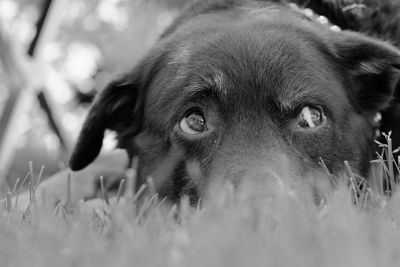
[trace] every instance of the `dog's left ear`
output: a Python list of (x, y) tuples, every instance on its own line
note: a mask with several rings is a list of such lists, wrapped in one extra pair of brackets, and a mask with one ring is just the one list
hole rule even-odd
[(399, 89), (400, 67), (400, 51), (390, 44), (352, 32), (343, 32), (338, 34), (335, 42), (335, 46), (337, 55), (340, 59), (340, 65), (346, 69), (342, 69), (346, 74), (344, 80), (351, 96), (363, 112), (374, 113), (385, 110), (392, 102), (396, 94), (396, 90)]
[(380, 127), (381, 132), (387, 132), (392, 131), (392, 138), (394, 148), (400, 145), (400, 51), (393, 46), (385, 42), (374, 39), (352, 32), (340, 32), (335, 42), (337, 56), (340, 61), (340, 65), (344, 67), (343, 71), (346, 73), (344, 82), (346, 83), (350, 95), (358, 107), (366, 114), (372, 117), (379, 112), (383, 115)]

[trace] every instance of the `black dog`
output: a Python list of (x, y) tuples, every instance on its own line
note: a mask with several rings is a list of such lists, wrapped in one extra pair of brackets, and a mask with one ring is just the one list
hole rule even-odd
[(72, 170), (82, 169), (94, 160), (100, 151), (105, 129), (117, 131), (120, 147), (128, 149), (131, 157), (138, 155), (138, 183), (143, 183), (146, 177), (151, 176), (159, 193), (175, 200), (182, 192), (203, 193), (209, 182), (219, 178), (239, 180), (243, 177), (268, 175), (269, 170), (278, 173), (287, 172), (296, 177), (307, 177), (321, 172), (320, 157), (334, 174), (341, 173), (345, 159), (359, 174), (366, 174), (374, 149), (373, 141), (379, 125), (374, 117), (389, 106), (395, 93), (400, 69), (400, 53), (391, 45), (353, 32), (335, 31), (307, 16), (294, 7), (270, 1), (222, 0), (216, 1), (201, 1), (190, 6), (162, 36), (160, 40), (142, 61), (127, 75), (109, 85), (98, 97), (91, 109), (82, 130), (70, 163)]

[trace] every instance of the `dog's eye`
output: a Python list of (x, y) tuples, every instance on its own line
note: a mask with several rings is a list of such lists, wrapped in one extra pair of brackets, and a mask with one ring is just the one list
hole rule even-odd
[(205, 120), (203, 116), (199, 111), (195, 111), (195, 112), (190, 113), (181, 120), (179, 126), (182, 131), (188, 134), (198, 134), (203, 132), (207, 130)]
[(302, 109), (298, 118), (297, 124), (296, 126), (297, 128), (306, 129), (311, 129), (316, 128), (322, 126), (325, 122), (326, 118), (321, 109), (307, 106)]

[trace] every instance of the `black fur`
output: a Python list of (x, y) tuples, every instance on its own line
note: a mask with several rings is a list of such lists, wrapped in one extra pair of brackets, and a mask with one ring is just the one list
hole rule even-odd
[[(219, 178), (236, 180), (273, 173), (289, 173), (295, 177), (305, 177), (321, 172), (318, 163), (321, 157), (330, 170), (336, 174), (343, 170), (343, 161), (348, 160), (356, 172), (366, 175), (373, 150), (373, 142), (376, 126), (373, 118), (378, 111), (389, 111), (396, 106), (396, 92), (400, 63), (400, 52), (390, 44), (353, 32), (335, 32), (280, 1), (215, 0), (198, 2), (188, 7), (165, 32), (159, 41), (143, 60), (121, 81), (112, 83), (100, 94), (90, 111), (69, 164), (73, 170), (82, 169), (95, 159), (101, 147), (104, 131), (108, 129), (117, 131), (121, 148), (126, 148), (132, 157), (138, 155), (138, 184), (143, 183), (148, 176), (153, 177), (156, 189), (163, 195), (176, 199), (182, 192), (201, 193), (214, 180)], [(294, 126), (300, 112), (306, 106), (322, 109), (327, 119), (326, 125), (316, 130), (301, 131)], [(200, 110), (203, 114), (209, 131), (195, 135), (186, 134), (179, 126), (180, 121), (193, 110)], [(388, 116), (384, 123), (393, 123), (396, 117)], [(330, 17), (339, 18), (333, 11)], [(318, 7), (323, 8), (327, 0)]]

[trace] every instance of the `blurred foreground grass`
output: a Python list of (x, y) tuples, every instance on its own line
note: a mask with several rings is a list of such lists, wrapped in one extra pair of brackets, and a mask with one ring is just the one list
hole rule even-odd
[[(118, 195), (119, 200), (111, 200), (109, 205), (101, 198), (96, 203), (72, 202), (68, 197), (54, 208), (37, 202), (35, 194), (38, 174), (31, 179), (29, 172), (26, 182), (30, 184), (30, 201), (27, 209), (20, 210), (15, 200), (20, 191), (16, 187), (2, 203), (0, 215), (0, 252), (1, 266), (308, 266), (399, 266), (400, 230), (400, 195), (395, 185), (391, 183), (392, 193), (390, 197), (380, 188), (376, 188), (376, 183), (382, 186), (382, 182), (371, 183), (363, 180), (359, 183), (348, 165), (347, 174), (339, 180), (335, 190), (327, 195), (317, 205), (305, 188), (294, 188), (278, 178), (276, 183), (267, 183), (267, 187), (245, 183), (238, 189), (229, 184), (214, 187), (209, 198), (197, 207), (190, 206), (187, 198), (183, 197), (179, 205), (172, 205), (158, 199), (156, 194), (148, 196), (140, 205), (137, 200), (141, 190), (135, 195)], [(398, 162), (386, 154), (393, 150), (386, 144), (381, 144), (382, 152), (375, 163), (386, 181), (393, 181), (391, 177), (398, 167)]]
[(71, 206), (60, 204), (53, 212), (31, 204), (29, 211), (23, 212), (2, 210), (0, 222), (0, 250), (1, 266), (308, 266), (398, 266), (400, 241), (399, 216), (400, 198), (398, 192), (388, 201), (381, 199), (379, 205), (357, 206), (352, 202), (352, 192), (343, 183), (336, 192), (322, 204), (317, 206), (308, 201), (304, 201), (284, 189), (274, 194), (267, 194), (261, 198), (248, 193), (236, 194), (230, 186), (225, 186), (208, 202), (201, 208), (192, 208), (184, 198), (179, 207), (160, 204), (155, 197), (151, 198), (140, 207), (134, 206), (133, 199), (128, 198), (107, 208), (105, 204), (100, 204), (97, 209), (88, 211), (82, 203)]

